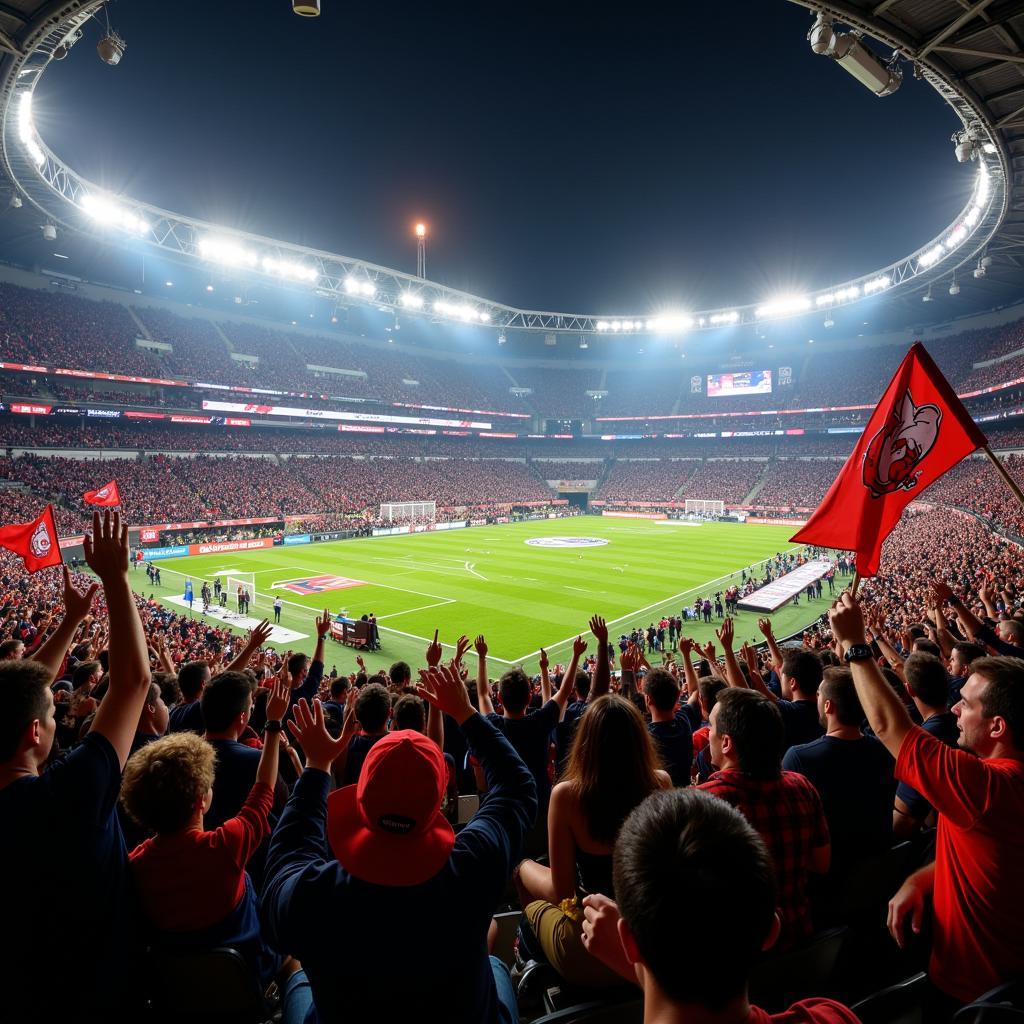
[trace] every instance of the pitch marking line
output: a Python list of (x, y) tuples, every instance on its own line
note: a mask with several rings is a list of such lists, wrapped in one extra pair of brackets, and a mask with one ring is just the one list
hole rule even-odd
[(487, 578), (485, 577), (475, 569), (475, 563), (471, 563), (467, 560), (464, 565), (466, 571), (486, 582)]
[(444, 600), (394, 613), (390, 613), (377, 617), (378, 622), (388, 619), (414, 613), (432, 608), (445, 606), (449, 604), (456, 603), (456, 599), (446, 599)]
[[(749, 566), (743, 566), (739, 569), (708, 581), (653, 603), (612, 620), (608, 620), (605, 624), (609, 627), (632, 618), (652, 609), (666, 605), (688, 595), (704, 589), (708, 587), (736, 576)], [(541, 649), (552, 651), (563, 645), (570, 643), (580, 633), (576, 633), (561, 641), (550, 644), (522, 656), (515, 660), (512, 664), (520, 664), (539, 654)], [(797, 545), (787, 549), (785, 553), (800, 549), (804, 545)], [(762, 565), (774, 559), (772, 558), (764, 559), (753, 565)], [(611, 642), (611, 634), (608, 641)]]
[[(366, 585), (380, 587), (385, 589), (389, 589), (424, 597), (440, 602), (450, 601), (454, 600), (443, 596), (395, 586), (377, 582), (370, 580), (364, 581)], [(310, 577), (300, 577), (288, 579), (276, 580), (271, 586), (275, 586), (304, 579)], [(305, 567), (289, 567), (296, 568), (314, 575), (324, 575), (320, 571), (315, 572)], [(332, 591), (326, 591), (323, 593), (335, 593)], [(345, 588), (348, 589), (357, 589), (355, 588)]]

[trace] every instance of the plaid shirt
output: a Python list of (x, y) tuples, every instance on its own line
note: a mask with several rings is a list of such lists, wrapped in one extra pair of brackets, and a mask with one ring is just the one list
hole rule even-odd
[(699, 787), (722, 799), (740, 811), (765, 841), (775, 866), (782, 926), (778, 949), (791, 948), (810, 937), (814, 932), (808, 886), (812, 852), (830, 843), (828, 829), (819, 795), (813, 786), (804, 776), (784, 770), (776, 780), (755, 779), (735, 769), (717, 771)]

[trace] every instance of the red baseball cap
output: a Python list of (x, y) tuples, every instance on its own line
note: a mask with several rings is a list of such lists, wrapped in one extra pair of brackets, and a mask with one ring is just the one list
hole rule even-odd
[(440, 810), (447, 783), (447, 772), (443, 754), (431, 738), (413, 730), (402, 730), (385, 735), (369, 749), (357, 783), (335, 791), (327, 800), (327, 837), (333, 855), (352, 875), (370, 883), (391, 886), (417, 886), (434, 876), (446, 865), (455, 841), (454, 832)]

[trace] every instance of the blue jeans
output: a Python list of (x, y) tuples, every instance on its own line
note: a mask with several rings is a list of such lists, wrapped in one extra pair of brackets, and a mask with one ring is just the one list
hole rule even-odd
[[(304, 970), (299, 970), (291, 975), (285, 983), (282, 994), (282, 1024), (305, 1024), (313, 1009), (313, 1001), (311, 987)], [(508, 967), (495, 956), (489, 957), (497, 992), (499, 1017), (499, 1024), (519, 1024), (519, 1014), (515, 990)]]

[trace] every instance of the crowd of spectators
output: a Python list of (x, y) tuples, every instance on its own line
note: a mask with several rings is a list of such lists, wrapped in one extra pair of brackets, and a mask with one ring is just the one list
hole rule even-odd
[(614, 463), (597, 492), (597, 499), (615, 502), (628, 501), (650, 501), (671, 500), (684, 484), (698, 470), (700, 463), (695, 460), (622, 460)]
[(738, 504), (743, 502), (765, 472), (766, 462), (759, 460), (712, 459), (701, 463), (694, 474), (687, 479), (679, 494), (680, 499), (697, 498), (720, 500), (728, 504)]
[(774, 459), (769, 462), (762, 483), (753, 500), (753, 504), (774, 507), (793, 507), (816, 508), (842, 468), (842, 461), (835, 459)]

